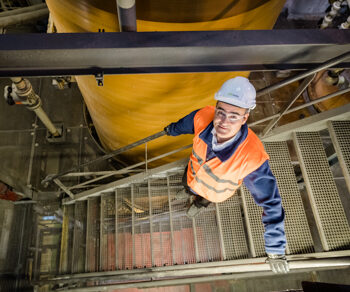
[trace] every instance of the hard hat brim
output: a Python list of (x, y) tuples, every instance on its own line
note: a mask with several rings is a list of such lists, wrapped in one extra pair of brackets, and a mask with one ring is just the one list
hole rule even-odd
[(232, 97), (229, 97), (219, 96), (216, 94), (214, 98), (215, 98), (215, 100), (219, 101), (235, 106), (246, 109), (250, 109), (251, 110), (255, 108), (256, 107), (256, 103), (249, 107), (248, 108), (246, 104), (241, 102), (237, 100), (232, 101)]

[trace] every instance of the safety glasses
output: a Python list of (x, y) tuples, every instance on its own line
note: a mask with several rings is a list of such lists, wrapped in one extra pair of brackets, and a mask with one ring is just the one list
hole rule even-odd
[(225, 120), (227, 117), (227, 120), (231, 123), (233, 123), (244, 118), (245, 115), (234, 114), (232, 113), (228, 113), (223, 110), (216, 108), (215, 111), (215, 116), (220, 119)]

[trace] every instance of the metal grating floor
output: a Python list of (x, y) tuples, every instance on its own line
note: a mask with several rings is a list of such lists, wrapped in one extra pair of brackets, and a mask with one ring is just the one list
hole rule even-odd
[(328, 125), (329, 130), (331, 138), (338, 157), (339, 162), (343, 172), (344, 176), (349, 191), (350, 193), (350, 121), (330, 121)]
[(266, 255), (264, 243), (264, 236), (263, 238), (264, 231), (264, 227), (262, 221), (262, 208), (255, 204), (254, 200), (251, 194), (247, 188), (243, 184), (240, 189), (241, 190), (243, 206), (248, 234), (250, 250), (253, 257), (258, 257)]
[(272, 171), (275, 175), (282, 200), (282, 204), (285, 210), (285, 229), (287, 240), (287, 253), (292, 254), (309, 253), (314, 252), (314, 246), (311, 234), (297, 183), (293, 167), (291, 163), (288, 147), (286, 142), (266, 142), (264, 145), (266, 150), (270, 157), (269, 163)]
[(245, 258), (248, 258), (248, 249), (243, 223), (240, 204), (239, 197), (236, 192), (236, 194), (224, 202), (217, 204), (220, 218), (222, 231), (223, 235), (224, 251), (223, 258), (229, 260)]
[(294, 140), (295, 146), (306, 185), (308, 193), (320, 236), (324, 251), (342, 249), (350, 247), (350, 230), (337, 190), (327, 159), (321, 138), (318, 132), (304, 132), (302, 133), (294, 133)]

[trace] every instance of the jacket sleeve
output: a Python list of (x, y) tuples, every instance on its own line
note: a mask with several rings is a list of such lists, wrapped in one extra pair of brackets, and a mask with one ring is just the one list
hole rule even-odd
[(168, 132), (170, 136), (177, 136), (183, 134), (194, 134), (194, 117), (198, 110), (195, 110), (175, 123), (171, 123), (168, 127)]
[(281, 198), (278, 189), (276, 179), (272, 173), (267, 159), (259, 168), (245, 177), (244, 182), (251, 193), (257, 205), (261, 206), (263, 209), (262, 220), (265, 230), (264, 236), (265, 244), (265, 249), (268, 254), (285, 254), (286, 238), (284, 228), (284, 210), (281, 203)]

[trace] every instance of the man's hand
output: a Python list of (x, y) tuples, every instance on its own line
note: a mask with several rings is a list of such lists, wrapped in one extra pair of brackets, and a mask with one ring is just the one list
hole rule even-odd
[(290, 272), (289, 271), (289, 266), (286, 258), (285, 255), (272, 254), (268, 254), (268, 258), (267, 258), (266, 262), (269, 263), (271, 270), (275, 273), (281, 274)]
[(169, 125), (165, 127), (164, 130), (167, 136), (170, 136), (170, 125)]

